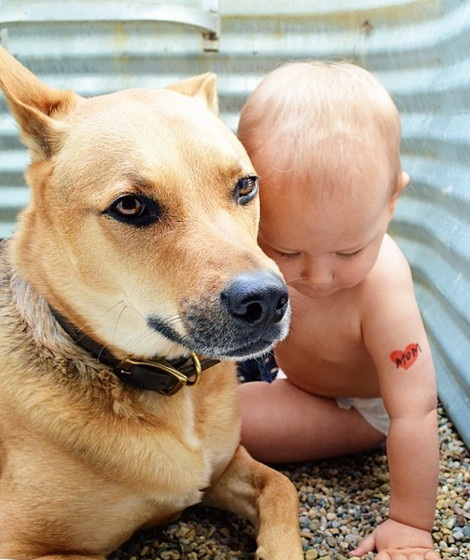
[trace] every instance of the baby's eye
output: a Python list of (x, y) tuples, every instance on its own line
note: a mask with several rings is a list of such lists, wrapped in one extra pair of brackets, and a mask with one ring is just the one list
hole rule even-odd
[(347, 259), (352, 258), (357, 255), (363, 250), (361, 249), (358, 250), (350, 253), (337, 253), (338, 256), (342, 258)]
[(296, 257), (300, 254), (297, 252), (289, 253), (274, 249), (275, 253), (281, 258), (287, 259), (291, 259)]

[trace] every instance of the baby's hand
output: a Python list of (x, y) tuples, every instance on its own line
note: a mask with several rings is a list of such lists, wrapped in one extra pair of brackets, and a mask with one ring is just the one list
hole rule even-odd
[(374, 560), (440, 560), (440, 555), (433, 550), (432, 535), (427, 531), (418, 529), (389, 519), (378, 526), (374, 532), (363, 540), (355, 550), (349, 554), (356, 556), (362, 556), (369, 552), (376, 550), (378, 553)]

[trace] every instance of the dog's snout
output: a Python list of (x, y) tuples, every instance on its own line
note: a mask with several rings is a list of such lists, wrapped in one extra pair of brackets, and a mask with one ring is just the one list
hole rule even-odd
[(235, 277), (221, 294), (222, 302), (233, 317), (258, 328), (263, 328), (270, 324), (279, 322), (284, 316), (288, 307), (288, 294), (286, 286), (280, 277), (270, 272), (264, 271), (256, 271), (249, 273), (241, 273)]

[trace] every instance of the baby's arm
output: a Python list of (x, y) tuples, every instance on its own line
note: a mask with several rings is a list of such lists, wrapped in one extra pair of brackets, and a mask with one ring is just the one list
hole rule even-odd
[(359, 556), (375, 548), (379, 553), (376, 560), (387, 560), (395, 557), (431, 560), (440, 558), (432, 549), (431, 530), (434, 522), (439, 463), (437, 417), (436, 409), (437, 397), (434, 369), (429, 345), (415, 298), (407, 263), (399, 260), (393, 274), (395, 278), (384, 278), (382, 289), (372, 290), (363, 319), (363, 331), (364, 341), (375, 362), (379, 375), (382, 396), (391, 418), (391, 424), (387, 440), (387, 451), (390, 474), (391, 489), (389, 519), (378, 527), (354, 552)]

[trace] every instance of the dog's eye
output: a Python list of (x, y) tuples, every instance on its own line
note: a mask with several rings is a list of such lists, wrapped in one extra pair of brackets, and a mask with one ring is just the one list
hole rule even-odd
[(125, 195), (113, 201), (105, 213), (117, 220), (131, 225), (140, 226), (150, 225), (159, 219), (160, 215), (160, 209), (157, 202), (141, 195)]
[(137, 198), (132, 196), (125, 196), (118, 200), (114, 206), (114, 210), (122, 217), (137, 217), (141, 215), (145, 210), (145, 206), (143, 202)]
[(236, 184), (234, 193), (236, 201), (240, 204), (245, 204), (252, 200), (256, 196), (258, 192), (258, 177), (253, 176), (240, 179)]

